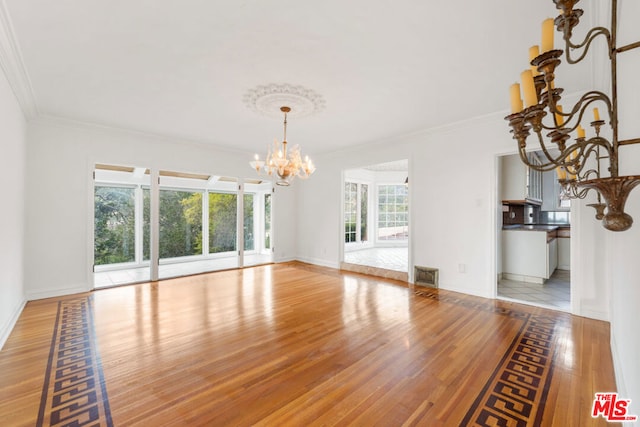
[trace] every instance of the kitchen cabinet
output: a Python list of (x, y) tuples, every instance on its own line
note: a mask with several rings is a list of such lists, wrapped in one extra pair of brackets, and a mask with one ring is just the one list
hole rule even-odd
[(540, 229), (524, 227), (502, 230), (502, 257), (503, 277), (508, 279), (542, 284), (553, 274), (558, 264), (558, 249), (555, 228), (551, 229), (544, 228)]
[[(518, 154), (505, 156), (501, 157), (501, 171), (502, 175), (501, 182), (501, 197), (504, 202), (511, 202), (537, 204), (541, 204), (543, 197), (543, 190), (542, 173), (534, 170), (526, 166), (521, 160)], [(532, 153), (528, 153), (529, 162), (536, 164), (540, 164), (538, 157)]]
[(570, 270), (570, 228), (560, 228), (558, 231), (558, 268), (562, 270)]
[(546, 279), (550, 278), (553, 273), (556, 269), (558, 265), (558, 239), (553, 237), (550, 241), (548, 237), (547, 248), (547, 254), (546, 273), (544, 278)]
[(570, 211), (570, 206), (568, 203), (563, 206), (560, 199), (561, 188), (557, 178), (557, 175), (555, 171), (550, 171), (542, 173), (543, 198), (541, 210), (546, 211)]

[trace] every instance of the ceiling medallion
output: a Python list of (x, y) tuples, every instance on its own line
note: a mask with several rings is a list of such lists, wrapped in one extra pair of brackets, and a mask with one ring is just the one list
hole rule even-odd
[(317, 113), (323, 110), (325, 106), (325, 101), (321, 95), (311, 90), (299, 85), (284, 84), (278, 84), (260, 85), (255, 88), (248, 91), (243, 98), (245, 105), (253, 111), (271, 117), (282, 117), (281, 107), (285, 105), (291, 108), (289, 115), (292, 117), (302, 117)]

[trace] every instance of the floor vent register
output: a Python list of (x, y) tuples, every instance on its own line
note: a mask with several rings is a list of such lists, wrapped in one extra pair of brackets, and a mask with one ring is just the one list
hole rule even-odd
[(433, 288), (438, 288), (438, 269), (434, 268), (425, 267), (419, 266), (414, 266), (414, 279), (415, 285), (419, 286), (423, 286)]

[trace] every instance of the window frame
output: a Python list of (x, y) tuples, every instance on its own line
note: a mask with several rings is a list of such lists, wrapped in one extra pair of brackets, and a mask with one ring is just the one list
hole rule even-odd
[[(393, 246), (399, 244), (405, 244), (408, 240), (409, 214), (409, 196), (407, 188), (405, 184), (400, 184), (396, 182), (376, 182), (375, 205), (375, 246)], [(395, 216), (399, 213), (405, 217), (405, 224), (400, 226), (406, 228), (406, 238), (396, 239), (380, 239), (380, 229), (385, 227), (380, 227), (380, 218), (381, 214), (380, 209), (380, 187), (389, 187), (404, 188), (406, 193), (404, 194), (406, 210), (403, 212), (398, 212), (396, 208), (391, 212), (385, 212), (386, 215), (390, 213), (394, 215), (394, 222), (398, 222)], [(393, 206), (398, 205), (395, 201), (399, 195), (394, 191), (393, 197), (394, 201)]]
[[(345, 179), (343, 185), (343, 195), (342, 199), (343, 207), (342, 235), (343, 243), (348, 248), (368, 246), (372, 246), (373, 242), (370, 236), (372, 232), (371, 227), (372, 221), (372, 194), (371, 189), (374, 185), (371, 181), (352, 179)], [(355, 196), (355, 241), (346, 241), (347, 210), (346, 207), (347, 200), (346, 187), (347, 184), (356, 185)], [(367, 208), (366, 217), (366, 230), (367, 236), (366, 240), (362, 240), (362, 187), (367, 186), (367, 197), (366, 204)]]

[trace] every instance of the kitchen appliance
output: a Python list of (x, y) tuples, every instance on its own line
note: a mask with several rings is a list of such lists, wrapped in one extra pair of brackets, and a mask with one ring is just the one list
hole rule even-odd
[(524, 214), (523, 223), (526, 224), (537, 224), (538, 222), (537, 218), (538, 214), (538, 209), (540, 209), (536, 206), (530, 205), (525, 205), (524, 208)]

